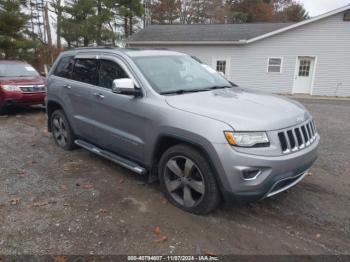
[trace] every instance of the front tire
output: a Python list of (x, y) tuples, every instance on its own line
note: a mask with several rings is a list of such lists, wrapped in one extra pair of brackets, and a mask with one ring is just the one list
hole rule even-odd
[(212, 211), (218, 206), (221, 201), (220, 193), (212, 170), (207, 160), (199, 150), (189, 146), (180, 144), (169, 148), (162, 156), (159, 165), (159, 173), (160, 183), (165, 196), (172, 204), (188, 212), (196, 214), (206, 214)]
[(65, 150), (72, 150), (75, 148), (74, 139), (74, 134), (65, 115), (63, 111), (59, 109), (59, 110), (54, 111), (51, 116), (51, 121), (50, 121), (52, 133), (56, 144)]

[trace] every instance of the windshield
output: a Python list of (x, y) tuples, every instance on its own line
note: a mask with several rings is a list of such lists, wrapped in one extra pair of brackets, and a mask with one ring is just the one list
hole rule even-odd
[(191, 57), (186, 55), (172, 55), (167, 56), (152, 56), (138, 57), (132, 58), (152, 86), (157, 92), (162, 94), (175, 92), (179, 91), (186, 92), (206, 90), (223, 87), (230, 87), (231, 85), (225, 78), (207, 65), (200, 63)]
[(34, 76), (38, 76), (38, 75), (37, 71), (31, 66), (32, 65), (19, 63), (15, 63), (13, 64), (0, 64), (0, 77), (21, 77)]

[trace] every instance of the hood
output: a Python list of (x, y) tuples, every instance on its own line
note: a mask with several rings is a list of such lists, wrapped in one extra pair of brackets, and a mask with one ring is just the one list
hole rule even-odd
[(167, 103), (171, 106), (178, 109), (214, 119), (227, 123), (235, 130), (240, 131), (268, 131), (281, 129), (299, 124), (310, 117), (305, 108), (298, 102), (282, 97), (243, 90), (239, 88), (232, 88), (230, 89), (224, 89), (206, 92), (191, 93), (166, 97)]
[(29, 77), (0, 77), (0, 84), (20, 85), (41, 85), (45, 84), (45, 80), (43, 77), (39, 76), (31, 76)]

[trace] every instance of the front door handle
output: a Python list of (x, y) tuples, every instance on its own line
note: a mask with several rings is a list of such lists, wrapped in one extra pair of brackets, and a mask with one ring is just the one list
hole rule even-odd
[(100, 93), (94, 93), (93, 95), (98, 98), (103, 99), (104, 97), (105, 96)]
[(63, 88), (70, 89), (71, 89), (71, 86), (67, 84), (63, 86), (65, 87)]

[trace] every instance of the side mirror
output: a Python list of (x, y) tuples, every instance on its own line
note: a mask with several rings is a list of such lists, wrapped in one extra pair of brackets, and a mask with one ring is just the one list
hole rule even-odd
[(142, 94), (140, 89), (136, 89), (133, 80), (129, 78), (123, 78), (121, 79), (117, 79), (113, 80), (112, 87), (112, 91), (113, 93), (122, 94), (126, 95), (139, 96)]

